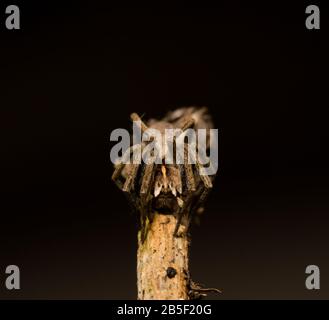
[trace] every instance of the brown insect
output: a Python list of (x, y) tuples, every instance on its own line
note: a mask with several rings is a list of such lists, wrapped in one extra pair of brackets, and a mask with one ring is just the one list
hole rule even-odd
[[(181, 224), (185, 225), (187, 231), (194, 213), (202, 213), (205, 200), (213, 186), (212, 182), (214, 177), (200, 174), (200, 168), (203, 166), (197, 161), (194, 165), (188, 162), (188, 153), (187, 144), (184, 147), (184, 164), (166, 164), (163, 160), (162, 164), (153, 163), (147, 165), (143, 162), (136, 164), (132, 163), (126, 164), (122, 162), (117, 163), (113, 172), (112, 179), (127, 196), (133, 209), (139, 213), (142, 227), (143, 228), (147, 219), (152, 220), (152, 215), (156, 212), (164, 214), (171, 214), (176, 216), (177, 220), (174, 236), (178, 236), (177, 232)], [(131, 121), (139, 121), (142, 133), (149, 128), (154, 128), (162, 132), (166, 129), (173, 128), (177, 128), (183, 131), (189, 128), (196, 129), (211, 129), (213, 125), (211, 118), (207, 111), (207, 108), (186, 107), (170, 112), (161, 120), (151, 119), (145, 124), (136, 113), (131, 114)], [(133, 153), (133, 149), (137, 147), (136, 145), (129, 148), (127, 152), (130, 157)], [(142, 150), (147, 146), (148, 142), (141, 142), (140, 146)]]

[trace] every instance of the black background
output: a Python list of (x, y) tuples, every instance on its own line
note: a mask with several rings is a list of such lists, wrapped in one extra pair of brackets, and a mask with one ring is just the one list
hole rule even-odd
[[(192, 229), (191, 270), (194, 281), (224, 290), (219, 299), (259, 299), (329, 298), (328, 215), (328, 99), (328, 9), (321, 5), (321, 30), (306, 30), (305, 25), (305, 8), (309, 3), (249, 3), (238, 1), (214, 5), (150, 7), (115, 6), (105, 2), (14, 2), (21, 7), (21, 31), (5, 30), (5, 3), (0, 4), (0, 161), (1, 167), (0, 298), (17, 298), (136, 299), (136, 217), (132, 216), (122, 193), (111, 183), (112, 166), (109, 158), (111, 129), (130, 127), (129, 114), (133, 111), (148, 117), (161, 117), (167, 110), (186, 105), (206, 105), (210, 109), (220, 133), (220, 167), (215, 187), (200, 225)], [(319, 265), (321, 272), (321, 288), (318, 292), (305, 290), (305, 267), (311, 264)], [(5, 266), (17, 264), (21, 270), (21, 291), (5, 290)]]

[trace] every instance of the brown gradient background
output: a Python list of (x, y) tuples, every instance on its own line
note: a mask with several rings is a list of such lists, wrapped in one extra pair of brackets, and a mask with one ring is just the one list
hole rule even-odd
[[(328, 131), (328, 73), (324, 72), (328, 65), (328, 11), (321, 7), (321, 31), (310, 31), (305, 28), (305, 4), (246, 4), (234, 1), (216, 6), (151, 8), (141, 7), (117, 7), (94, 0), (91, 4), (25, 1), (21, 5), (23, 30), (12, 32), (5, 30), (5, 4), (0, 5), (0, 109), (1, 219), (0, 242), (0, 297), (7, 299), (37, 298), (48, 299), (134, 299), (136, 295), (136, 217), (131, 215), (123, 194), (111, 183), (110, 143), (109, 138), (112, 129), (129, 127), (129, 114), (134, 111), (149, 117), (160, 116), (170, 108), (186, 105), (208, 105), (220, 131), (220, 169), (216, 184), (200, 226), (192, 227), (191, 270), (194, 281), (223, 289), (222, 299), (262, 299), (329, 298)], [(21, 269), (21, 291), (10, 292), (5, 289), (5, 266), (16, 263)], [(305, 267), (314, 263), (321, 268), (321, 291), (305, 290)]]

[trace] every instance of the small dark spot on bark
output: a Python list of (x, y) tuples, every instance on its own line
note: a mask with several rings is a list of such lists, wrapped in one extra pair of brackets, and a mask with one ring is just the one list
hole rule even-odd
[(168, 278), (172, 279), (171, 278), (175, 277), (175, 276), (177, 273), (176, 269), (172, 268), (173, 267), (168, 267), (166, 272), (168, 277)]

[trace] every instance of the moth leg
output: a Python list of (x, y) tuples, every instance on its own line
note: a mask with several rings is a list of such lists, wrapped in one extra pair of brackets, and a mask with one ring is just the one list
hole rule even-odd
[[(184, 211), (187, 219), (186, 226), (190, 225), (192, 218), (197, 210), (202, 207), (209, 194), (213, 187), (212, 182), (209, 176), (200, 174), (200, 170), (201, 166), (200, 162), (196, 160), (196, 164), (195, 164), (198, 174), (201, 181), (198, 185), (198, 189), (194, 192), (189, 191), (189, 196), (187, 197), (186, 204), (183, 205), (186, 207), (181, 210), (183, 211), (179, 213), (177, 223), (175, 228), (174, 235), (176, 236), (184, 215)], [(191, 175), (187, 175), (186, 168), (185, 166), (185, 170), (187, 182), (195, 181), (195, 176), (194, 178), (192, 167), (191, 170)], [(193, 199), (197, 200), (193, 202)]]
[[(178, 214), (177, 221), (174, 232), (174, 236), (177, 236), (178, 231), (181, 224), (182, 224), (183, 218), (185, 216), (191, 215), (190, 210), (190, 204), (196, 190), (196, 185), (192, 164), (189, 163), (188, 158), (188, 145), (184, 143), (184, 163), (182, 167), (185, 172), (184, 177), (185, 175), (185, 182), (187, 189), (187, 194), (186, 199), (182, 207), (179, 211)], [(188, 218), (187, 217), (186, 228), (188, 229), (190, 219)]]
[(125, 164), (121, 162), (119, 163), (115, 166), (115, 169), (112, 175), (112, 179), (115, 183), (117, 180), (120, 176), (123, 169), (125, 165)]
[(174, 231), (173, 235), (174, 237), (178, 237), (178, 230), (181, 224), (183, 215), (184, 214), (182, 210), (179, 210), (177, 218), (177, 220)]
[[(203, 213), (204, 209), (204, 205), (207, 198), (211, 190), (211, 188), (202, 188), (202, 190), (198, 196), (197, 200), (194, 205), (192, 211), (195, 212), (194, 216), (196, 219), (194, 220), (197, 220), (199, 216)], [(191, 218), (192, 220), (192, 217)]]
[(137, 175), (140, 164), (129, 164), (129, 169), (130, 169), (127, 177), (122, 189), (123, 192), (130, 193), (134, 188), (135, 182)]
[(185, 172), (186, 184), (188, 191), (189, 192), (195, 192), (196, 190), (195, 181), (193, 171), (192, 164), (188, 163), (188, 145), (186, 144), (184, 144), (184, 168)]
[(177, 220), (173, 235), (176, 237), (179, 237), (178, 232), (180, 225), (183, 224), (185, 225), (186, 229), (185, 233), (187, 233), (189, 227), (189, 223), (190, 219), (187, 217), (190, 215), (191, 201), (193, 199), (194, 195), (194, 193), (189, 193), (186, 197), (185, 201), (182, 205), (182, 206), (179, 210), (177, 216)]
[[(154, 180), (156, 165), (154, 161), (149, 162), (151, 163), (146, 163), (144, 166), (144, 170), (142, 176), (140, 191), (140, 197), (143, 198), (149, 203), (153, 195), (151, 188), (153, 184)], [(150, 157), (154, 156), (153, 151)], [(143, 155), (144, 157), (144, 152)]]
[(213, 187), (212, 181), (210, 177), (207, 175), (202, 175), (201, 172), (201, 166), (202, 166), (198, 160), (196, 160), (196, 167), (197, 171), (202, 183), (201, 190), (198, 197), (196, 198), (198, 199), (195, 206), (195, 209), (198, 209), (204, 203)]
[(194, 203), (192, 211), (196, 213), (196, 215), (194, 215), (196, 221), (198, 220), (198, 216), (204, 211), (204, 205), (208, 196), (211, 191), (213, 187), (212, 180), (208, 175), (201, 175), (201, 165), (199, 161), (196, 161), (196, 166), (197, 172), (200, 178), (200, 188), (196, 197), (197, 201)]
[(146, 196), (150, 193), (150, 189), (154, 176), (154, 170), (155, 164), (153, 163), (149, 164), (146, 164), (145, 166), (145, 170), (144, 172), (140, 190), (140, 195), (142, 196)]
[(137, 144), (128, 148), (124, 153), (120, 160), (115, 165), (115, 169), (111, 177), (114, 182), (118, 185), (121, 190), (122, 188), (119, 179), (122, 175), (124, 167), (127, 166), (126, 168), (128, 172), (128, 176), (129, 175), (130, 165), (130, 160), (131, 154), (133, 154), (137, 149), (138, 153), (137, 156), (135, 153), (135, 158), (137, 158), (138, 157), (140, 152), (139, 151), (141, 147), (141, 146)]
[[(151, 187), (154, 177), (154, 170), (155, 164), (154, 163), (150, 164), (145, 164), (145, 169), (143, 173), (140, 191), (141, 210), (142, 230), (146, 231), (142, 235), (142, 240), (143, 242), (146, 235), (147, 231), (148, 230), (144, 230), (145, 223), (147, 215), (147, 213), (152, 213), (151, 206), (151, 202), (152, 196), (151, 191)], [(153, 217), (149, 216), (148, 217), (151, 221)]]
[(137, 113), (132, 113), (130, 116), (131, 120), (138, 123), (138, 125), (139, 125), (142, 132), (143, 134), (146, 130), (147, 132), (148, 127), (146, 125), (141, 119)]
[(202, 166), (198, 160), (196, 160), (196, 167), (201, 180), (202, 180), (203, 183), (206, 189), (212, 189), (213, 186), (212, 181), (208, 175), (203, 175), (201, 174), (201, 170)]
[[(131, 154), (135, 152), (137, 149), (138, 153), (138, 154), (133, 156), (138, 159), (139, 156), (143, 145), (139, 144), (137, 144), (128, 148), (123, 155), (120, 161), (116, 164), (115, 169), (112, 175), (112, 179), (115, 183), (116, 182), (120, 176), (124, 167), (125, 167), (125, 164), (130, 164), (130, 158)], [(144, 133), (148, 128), (145, 124), (141, 119), (137, 113), (131, 113), (130, 117), (132, 121), (137, 121), (139, 124), (142, 132)], [(123, 187), (123, 191), (126, 191), (127, 187), (129, 189), (131, 182), (127, 182), (127, 179), (126, 182)], [(133, 173), (137, 174), (133, 168)], [(136, 177), (132, 177), (133, 179)]]

